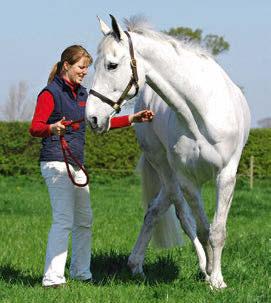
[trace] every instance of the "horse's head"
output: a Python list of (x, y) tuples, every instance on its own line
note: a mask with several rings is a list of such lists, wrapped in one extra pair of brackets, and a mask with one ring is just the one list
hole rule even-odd
[(123, 31), (113, 16), (110, 15), (112, 20), (112, 30), (100, 19), (99, 20), (102, 32), (105, 36), (99, 45), (98, 50), (98, 55), (94, 65), (95, 70), (92, 87), (87, 101), (86, 112), (86, 117), (92, 129), (98, 132), (103, 132), (108, 130), (110, 117), (119, 112), (124, 103), (128, 100), (132, 98), (137, 94), (139, 87), (142, 87), (144, 83), (144, 77), (142, 67), (138, 67), (138, 59), (134, 51), (132, 41), (128, 32)]

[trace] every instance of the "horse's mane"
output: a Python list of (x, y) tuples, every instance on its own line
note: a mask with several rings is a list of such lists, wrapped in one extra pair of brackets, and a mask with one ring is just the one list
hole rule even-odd
[(184, 48), (193, 52), (201, 56), (205, 56), (212, 57), (212, 55), (208, 49), (204, 48), (197, 42), (189, 40), (185, 37), (181, 37), (175, 38), (162, 32), (154, 31), (153, 27), (145, 17), (140, 15), (136, 15), (138, 16), (133, 16), (128, 19), (124, 19), (124, 23), (128, 31), (132, 32), (154, 39), (154, 40), (167, 42), (172, 45), (175, 50), (179, 53), (181, 53), (180, 50)]
[[(154, 30), (153, 27), (145, 17), (140, 15), (136, 15), (138, 16), (133, 16), (128, 19), (124, 19), (124, 24), (127, 30), (152, 39), (157, 41), (169, 43), (175, 50), (181, 56), (183, 48), (194, 53), (199, 56), (204, 57), (212, 57), (212, 54), (208, 50), (204, 48), (197, 42), (189, 40), (185, 37), (175, 38), (165, 33)], [(98, 54), (111, 43), (111, 41), (115, 39), (114, 34), (111, 32), (103, 38), (98, 47)]]

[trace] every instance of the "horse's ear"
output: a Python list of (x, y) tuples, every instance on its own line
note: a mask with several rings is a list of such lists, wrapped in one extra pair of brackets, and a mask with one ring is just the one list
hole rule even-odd
[(107, 35), (110, 31), (111, 33), (111, 30), (102, 19), (101, 20), (99, 16), (97, 16), (98, 20), (99, 21), (101, 30), (104, 35)]
[(112, 27), (113, 31), (116, 35), (119, 40), (122, 40), (125, 36), (124, 32), (116, 20), (115, 17), (110, 14), (111, 19), (112, 23)]

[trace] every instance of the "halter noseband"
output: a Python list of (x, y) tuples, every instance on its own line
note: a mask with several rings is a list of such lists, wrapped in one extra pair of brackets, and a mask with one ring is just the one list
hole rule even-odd
[(135, 85), (136, 91), (133, 97), (132, 98), (136, 96), (138, 93), (139, 87), (138, 83), (137, 64), (136, 60), (134, 56), (134, 51), (132, 41), (130, 35), (127, 31), (124, 31), (128, 38), (129, 44), (130, 57), (131, 57), (130, 65), (132, 70), (132, 75), (130, 80), (125, 89), (117, 101), (116, 103), (112, 100), (92, 89), (91, 88), (88, 95), (92, 94), (97, 97), (102, 101), (108, 104), (114, 109), (116, 113), (119, 113), (121, 109), (121, 106), (127, 96), (133, 85)]

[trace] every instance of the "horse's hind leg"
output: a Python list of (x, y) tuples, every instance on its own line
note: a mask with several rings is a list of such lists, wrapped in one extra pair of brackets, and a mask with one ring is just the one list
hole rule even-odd
[(217, 201), (216, 210), (213, 221), (210, 228), (210, 242), (213, 249), (213, 267), (212, 272), (210, 278), (210, 282), (213, 287), (218, 288), (224, 288), (228, 286), (224, 282), (221, 270), (221, 258), (226, 236), (226, 223), (227, 219), (233, 196), (234, 189), (236, 180), (236, 172), (237, 166), (231, 161), (221, 172), (218, 176), (216, 181), (217, 189)]
[(208, 279), (208, 275), (206, 271), (206, 255), (201, 242), (199, 240), (197, 234), (197, 228), (195, 220), (191, 210), (188, 204), (182, 195), (180, 193), (181, 199), (175, 200), (175, 206), (177, 215), (180, 221), (182, 227), (185, 232), (188, 236), (192, 242), (195, 248), (199, 261), (199, 266), (201, 271), (204, 275), (205, 279)]
[(181, 187), (185, 197), (191, 208), (197, 224), (197, 234), (200, 241), (204, 248), (207, 260), (206, 269), (207, 274), (210, 275), (212, 270), (213, 254), (212, 248), (209, 241), (209, 229), (210, 227), (207, 216), (204, 209), (204, 205), (201, 194), (201, 189), (196, 186), (189, 181), (182, 180)]

